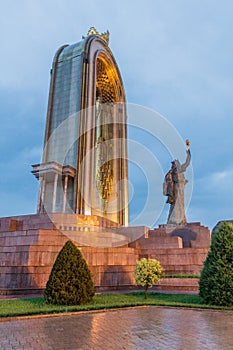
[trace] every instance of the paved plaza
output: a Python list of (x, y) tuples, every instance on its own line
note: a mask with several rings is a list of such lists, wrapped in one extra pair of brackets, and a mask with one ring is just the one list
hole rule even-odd
[(194, 350), (198, 349), (203, 350), (207, 349), (216, 350), (233, 350), (233, 311), (223, 311), (201, 310), (174, 308), (152, 307), (141, 307), (122, 310), (111, 310), (104, 312), (97, 312), (56, 317), (36, 318), (21, 320), (15, 320), (0, 323), (0, 350), (47, 350), (51, 349), (56, 350), (94, 349), (99, 350), (124, 349), (128, 350), (139, 349), (178, 350)]

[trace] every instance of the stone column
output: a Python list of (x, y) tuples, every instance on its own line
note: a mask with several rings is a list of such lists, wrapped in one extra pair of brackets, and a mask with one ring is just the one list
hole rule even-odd
[(53, 213), (56, 212), (56, 204), (57, 190), (58, 176), (57, 172), (54, 177), (54, 181), (53, 196), (52, 211)]
[(37, 209), (37, 213), (40, 213), (41, 211), (41, 207), (42, 197), (41, 199), (42, 194), (43, 178), (41, 175), (39, 178), (39, 187), (38, 200)]
[(45, 212), (44, 210), (44, 206), (45, 190), (45, 178), (43, 175), (42, 180), (42, 184), (41, 189), (42, 193), (41, 193), (40, 208), (40, 213), (44, 213)]
[(64, 188), (63, 203), (63, 213), (65, 213), (66, 209), (67, 196), (68, 180), (68, 175), (66, 175), (65, 178)]

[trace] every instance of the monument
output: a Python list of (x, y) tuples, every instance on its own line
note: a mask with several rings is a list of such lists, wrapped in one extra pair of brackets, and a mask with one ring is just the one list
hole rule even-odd
[(109, 32), (99, 34), (92, 26), (81, 42), (71, 45), (64, 45), (60, 47), (55, 55), (51, 72), (51, 79), (42, 163), (34, 165), (32, 172), (40, 182), (40, 187), (38, 199), (38, 213), (73, 213), (85, 215), (99, 215), (122, 225), (128, 225), (128, 180), (127, 143), (126, 102), (124, 88), (117, 64), (108, 46), (109, 38)]
[[(55, 55), (51, 72), (51, 77), (42, 162), (33, 166), (32, 172), (39, 181), (39, 188), (37, 214), (0, 218), (0, 294), (21, 294), (42, 292), (45, 286), (57, 255), (67, 240), (71, 238), (80, 249), (91, 270), (96, 288), (105, 289), (134, 288), (134, 272), (136, 261), (142, 257), (157, 258), (167, 273), (200, 273), (203, 262), (208, 252), (210, 243), (210, 230), (197, 223), (187, 223), (184, 207), (184, 189), (186, 181), (183, 173), (189, 165), (191, 156), (188, 148), (186, 161), (183, 165), (177, 160), (172, 162), (172, 168), (165, 177), (164, 194), (168, 196), (170, 207), (168, 223), (154, 229), (144, 226), (134, 227), (128, 226), (128, 193), (127, 124), (126, 102), (124, 88), (118, 67), (109, 46), (109, 32), (101, 34), (92, 27), (79, 43), (61, 46)], [(184, 289), (198, 289), (198, 281), (193, 286), (189, 278)], [(162, 284), (168, 289), (169, 278)], [(172, 289), (175, 282), (170, 282)]]

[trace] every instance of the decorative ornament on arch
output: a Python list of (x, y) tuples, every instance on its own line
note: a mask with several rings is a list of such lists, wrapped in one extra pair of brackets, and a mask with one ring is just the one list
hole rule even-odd
[[(94, 28), (96, 27), (90, 27), (89, 32), (88, 30), (87, 36), (91, 35), (95, 35), (102, 39), (108, 46), (109, 43), (109, 36), (110, 34), (108, 30), (106, 32), (100, 33)], [(85, 37), (82, 38), (85, 39)]]

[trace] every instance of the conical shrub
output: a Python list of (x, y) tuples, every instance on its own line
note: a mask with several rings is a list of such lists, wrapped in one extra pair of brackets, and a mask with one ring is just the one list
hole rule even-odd
[(199, 284), (199, 294), (205, 303), (213, 305), (229, 306), (233, 306), (233, 224), (230, 222), (222, 222), (217, 225), (212, 234), (212, 240), (210, 250), (204, 263), (203, 269), (201, 273)]
[(58, 255), (53, 267), (44, 293), (44, 297), (47, 303), (62, 305), (77, 305), (84, 304), (91, 301), (94, 295), (94, 286), (88, 266), (79, 249), (69, 240), (66, 243)]

